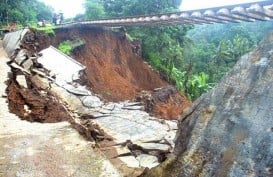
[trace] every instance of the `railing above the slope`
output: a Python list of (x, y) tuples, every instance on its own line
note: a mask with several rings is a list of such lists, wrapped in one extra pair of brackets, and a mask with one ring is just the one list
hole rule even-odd
[(224, 23), (235, 23), (244, 22), (265, 21), (273, 19), (273, 0), (263, 0), (265, 1), (260, 1), (249, 3), (234, 5), (218, 7), (206, 9), (194, 10), (169, 13), (149, 15), (136, 16), (115, 18), (105, 19), (100, 19), (87, 21), (83, 21), (68, 23), (64, 24), (64, 26), (77, 25), (102, 26), (109, 27), (132, 26), (147, 26), (170, 25), (182, 25), (201, 24)]

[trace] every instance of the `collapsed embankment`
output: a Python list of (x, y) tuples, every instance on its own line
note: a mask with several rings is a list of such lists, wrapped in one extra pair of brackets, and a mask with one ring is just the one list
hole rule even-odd
[[(90, 140), (94, 140), (105, 147), (101, 149), (107, 156), (120, 170), (129, 176), (138, 176), (146, 167), (151, 168), (165, 160), (172, 151), (174, 146), (173, 140), (177, 129), (176, 121), (162, 120), (162, 121), (150, 116), (143, 111), (144, 107), (141, 102), (145, 103), (145, 109), (161, 110), (155, 104), (160, 103), (168, 105), (170, 107), (165, 109), (164, 115), (172, 108), (172, 102), (178, 105), (174, 110), (181, 110), (180, 103), (185, 106), (190, 103), (173, 87), (157, 88), (138, 95), (138, 102), (133, 102), (121, 101), (117, 103), (108, 102), (104, 102), (89, 90), (93, 91), (93, 86), (85, 87), (90, 81), (88, 78), (87, 70), (92, 68), (92, 66), (85, 67), (84, 65), (65, 55), (53, 47), (46, 47), (52, 44), (56, 46), (61, 42), (58, 37), (52, 38), (33, 30), (26, 29), (6, 36), (4, 42), (4, 47), (8, 54), (11, 60), (8, 64), (11, 68), (12, 72), (9, 76), (10, 80), (7, 88), (10, 110), (24, 119), (41, 122), (52, 122), (56, 121), (69, 120), (74, 127), (82, 134)], [(148, 74), (149, 73), (164, 86), (166, 82), (160, 79), (159, 75), (151, 70), (147, 64), (143, 64), (137, 55), (137, 63), (141, 63), (140, 66), (145, 65)], [(105, 30), (102, 35), (113, 35), (118, 41), (120, 33), (115, 33)], [(74, 52), (76, 53), (88, 46), (86, 43), (77, 47)], [(125, 67), (126, 73), (132, 77), (130, 68)], [(68, 29), (60, 29), (56, 34), (62, 33)], [(108, 59), (107, 57), (99, 59), (103, 61)], [(132, 48), (128, 48), (132, 53), (135, 56)], [(74, 35), (80, 29), (75, 29)], [(110, 62), (107, 68), (114, 64)], [(105, 75), (110, 79), (112, 75)], [(128, 81), (134, 80), (137, 86), (136, 80), (134, 78)], [(125, 40), (130, 44), (127, 40), (123, 38), (119, 40)], [(168, 115), (167, 118), (174, 118)], [(128, 62), (125, 56), (124, 60)], [(136, 88), (132, 86), (131, 89)]]
[[(176, 119), (183, 110), (191, 104), (185, 96), (173, 87), (170, 87), (168, 83), (162, 78), (158, 72), (153, 71), (149, 65), (142, 60), (139, 53), (141, 51), (141, 47), (139, 43), (131, 42), (127, 39), (126, 35), (122, 29), (115, 32), (109, 29), (89, 27), (74, 27), (72, 28), (55, 29), (55, 37), (44, 39), (45, 37), (39, 37), (38, 41), (43, 41), (40, 50), (51, 45), (58, 47), (61, 42), (68, 41), (76, 41), (80, 40), (84, 41), (84, 45), (75, 48), (72, 52), (73, 57), (83, 64), (86, 68), (83, 79), (92, 91), (106, 100), (115, 102), (120, 101), (137, 99), (145, 104), (145, 110), (157, 117), (167, 119)], [(144, 94), (140, 93), (145, 90)]]

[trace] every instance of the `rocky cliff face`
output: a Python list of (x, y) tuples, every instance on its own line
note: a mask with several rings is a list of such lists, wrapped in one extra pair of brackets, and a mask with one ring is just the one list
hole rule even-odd
[(238, 176), (273, 176), (273, 105), (272, 107), (273, 98), (273, 33), (265, 38), (255, 50), (242, 57), (235, 67), (227, 74), (215, 88), (195, 102), (192, 108), (183, 114), (179, 119), (179, 130), (176, 137), (176, 142), (174, 156), (160, 166), (147, 173), (148, 177), (171, 176), (192, 177), (197, 176), (201, 177)]

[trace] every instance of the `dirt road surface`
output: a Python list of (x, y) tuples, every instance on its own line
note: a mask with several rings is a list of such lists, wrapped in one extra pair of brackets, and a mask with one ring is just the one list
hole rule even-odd
[(30, 122), (20, 120), (17, 116), (9, 112), (7, 102), (5, 96), (5, 90), (6, 86), (4, 83), (7, 78), (7, 74), (10, 70), (9, 66), (6, 63), (8, 59), (2, 47), (2, 43), (0, 40), (0, 177), (98, 177), (111, 177), (120, 176), (113, 166), (98, 152), (92, 149), (90, 142), (86, 141), (66, 122), (51, 124), (30, 123)]

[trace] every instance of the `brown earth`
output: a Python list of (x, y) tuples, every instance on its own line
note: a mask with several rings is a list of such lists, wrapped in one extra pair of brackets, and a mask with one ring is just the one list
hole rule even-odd
[(159, 118), (168, 119), (172, 120), (177, 119), (177, 116), (181, 114), (185, 108), (191, 106), (191, 102), (186, 98), (186, 96), (181, 93), (178, 89), (173, 86), (168, 86), (163, 88), (152, 90), (154, 91), (143, 91), (137, 96), (136, 101), (138, 101), (142, 102), (145, 106), (145, 111), (150, 113), (155, 116)]
[(56, 100), (54, 96), (47, 92), (37, 88), (36, 86), (32, 85), (32, 89), (24, 88), (17, 83), (15, 78), (15, 71), (8, 77), (11, 78), (7, 83), (8, 86), (6, 90), (8, 92), (9, 108), (10, 112), (14, 113), (23, 119), (33, 122), (52, 123), (64, 121), (70, 119), (70, 117), (67, 113), (64, 107)]

